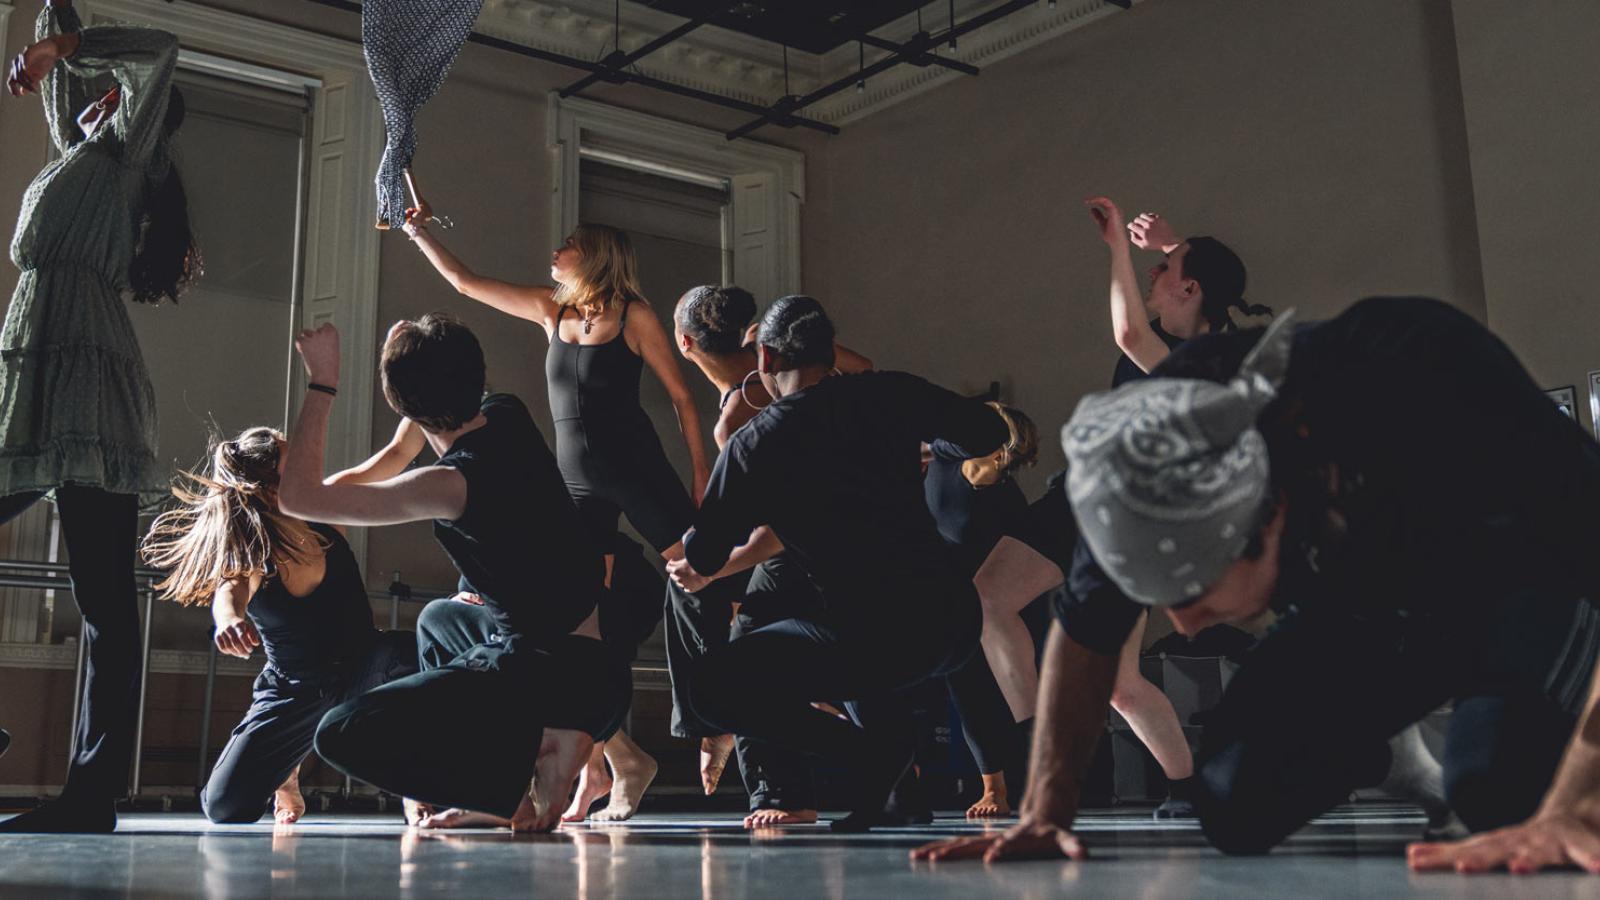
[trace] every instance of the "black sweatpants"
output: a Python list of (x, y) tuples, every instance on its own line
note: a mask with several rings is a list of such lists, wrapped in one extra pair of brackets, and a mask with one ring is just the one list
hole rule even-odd
[(569, 635), (538, 646), (523, 636), (495, 634), (488, 608), (445, 598), (431, 602), (418, 618), (417, 631), (421, 672), (374, 689), (329, 711), (317, 729), (315, 748), (324, 759), (346, 774), (397, 794), (442, 807), (460, 807), (510, 818), (528, 791), (544, 727), (580, 730), (597, 737), (614, 731), (621, 718), (616, 697), (628, 674), (626, 662), (597, 640)]
[(728, 643), (731, 631), (734, 603), (743, 601), (747, 579), (742, 577), (728, 577), (713, 582), (698, 593), (688, 593), (668, 578), (663, 623), (663, 635), (673, 698), (673, 706), (670, 729), (673, 736), (690, 739), (716, 737), (727, 732), (705, 721), (694, 712), (690, 699), (693, 667), (707, 653)]
[[(910, 765), (915, 747), (914, 724), (903, 691), (925, 680), (957, 669), (975, 651), (981, 628), (981, 609), (971, 584), (919, 584), (910, 581), (849, 597), (822, 596), (823, 613), (808, 619), (790, 618), (755, 630), (707, 653), (694, 668), (690, 696), (693, 712), (725, 733), (739, 734), (761, 744), (838, 763), (858, 773), (857, 810), (873, 813), (880, 811), (895, 783)], [(813, 700), (844, 700), (859, 726), (811, 707)], [(915, 598), (916, 608), (902, 607), (903, 598)]]
[[(751, 810), (774, 809), (793, 811), (817, 808), (814, 773), (811, 759), (788, 749), (755, 741), (743, 735), (736, 735), (735, 749)], [(760, 564), (751, 573), (739, 611), (734, 620), (731, 637), (734, 641), (762, 627), (787, 619), (818, 616), (821, 610), (820, 596), (808, 576), (782, 554)]]
[(1339, 612), (1293, 615), (1248, 654), (1217, 707), (1209, 713), (1197, 760), (1198, 790), (1194, 799), (1205, 834), (1216, 847), (1228, 853), (1264, 853), (1320, 813), (1346, 800), (1353, 789), (1381, 781), (1390, 763), (1387, 739), (1448, 701), (1454, 701), (1443, 760), (1448, 801), (1469, 829), (1480, 831), (1521, 821), (1534, 811), (1549, 783), (1577, 720), (1573, 706), (1550, 695), (1551, 674), (1566, 654), (1582, 656), (1593, 669), (1594, 613), (1579, 601), (1525, 596), (1506, 603), (1497, 614), (1473, 623), (1373, 623)]
[(200, 798), (203, 811), (212, 822), (233, 824), (257, 822), (277, 788), (311, 750), (317, 725), (330, 709), (373, 688), (418, 672), (416, 637), (411, 631), (393, 631), (380, 634), (363, 657), (346, 670), (304, 674), (299, 678), (267, 665), (255, 680), (251, 705), (223, 749)]
[[(112, 493), (99, 488), (68, 484), (56, 488), (55, 495), (68, 554), (73, 597), (83, 618), (82, 635), (87, 661), (72, 759), (62, 798), (87, 802), (118, 799), (127, 794), (141, 677), (141, 642), (134, 573), (136, 555), (138, 502), (136, 495)], [(0, 498), (0, 524), (9, 523), (43, 497), (43, 492), (25, 492)]]

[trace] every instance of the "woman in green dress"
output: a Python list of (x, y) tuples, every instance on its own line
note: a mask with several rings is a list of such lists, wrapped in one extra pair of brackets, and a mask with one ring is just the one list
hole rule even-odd
[[(176, 298), (198, 270), (182, 189), (168, 151), (168, 140), (183, 118), (182, 103), (170, 86), (178, 49), (175, 36), (152, 28), (83, 27), (69, 0), (50, 0), (38, 19), (36, 41), (14, 59), (6, 79), (12, 96), (40, 92), (58, 157), (37, 176), (25, 195), (10, 257), (21, 273), (0, 334), (0, 523), (9, 521), (51, 492), (60, 514), (88, 660), (71, 767), (60, 798), (0, 825), (0, 831), (111, 831), (115, 826), (114, 800), (126, 794), (141, 667), (134, 571), (139, 501), (160, 499), (167, 478), (155, 455), (156, 427), (153, 391), (123, 298), (153, 303)], [(93, 80), (108, 77), (116, 83), (95, 101)]]

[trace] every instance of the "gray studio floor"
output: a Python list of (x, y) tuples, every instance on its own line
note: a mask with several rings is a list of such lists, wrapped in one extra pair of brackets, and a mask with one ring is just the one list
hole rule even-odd
[(513, 897), (591, 898), (888, 897), (911, 900), (1079, 897), (1091, 898), (1347, 898), (1351, 897), (1590, 898), (1600, 897), (1600, 879), (1565, 873), (1542, 877), (1410, 875), (1398, 856), (1405, 841), (1420, 829), (1421, 818), (1401, 808), (1365, 805), (1337, 810), (1264, 859), (1227, 859), (1204, 847), (1193, 825), (1153, 823), (1146, 814), (1123, 811), (1088, 815), (1081, 829), (1096, 859), (1084, 864), (1057, 863), (912, 865), (906, 851), (933, 837), (980, 829), (957, 821), (861, 836), (835, 837), (822, 828), (792, 829), (776, 837), (745, 833), (732, 818), (648, 814), (622, 826), (570, 827), (553, 836), (522, 838), (492, 832), (410, 833), (390, 816), (313, 816), (301, 825), (275, 833), (271, 825), (212, 827), (194, 814), (125, 815), (118, 835), (98, 837), (0, 837), (0, 898), (36, 897)]

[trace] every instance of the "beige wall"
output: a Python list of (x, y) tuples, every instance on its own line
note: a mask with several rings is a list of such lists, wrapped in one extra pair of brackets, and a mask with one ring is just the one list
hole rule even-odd
[(837, 311), (843, 339), (887, 366), (918, 371), (953, 388), (977, 392), (994, 379), (1047, 433), (1033, 488), (1061, 461), (1055, 433), (1083, 392), (1106, 387), (1115, 358), (1106, 306), (1107, 256), (1079, 201), (1090, 193), (1106, 193), (1131, 212), (1156, 209), (1190, 233), (1211, 233), (1232, 245), (1249, 265), (1253, 301), (1325, 317), (1365, 294), (1416, 292), (1443, 297), (1484, 316), (1448, 6), (1441, 2), (1284, 3), (1279, 0), (1153, 0), (852, 125), (807, 164), (813, 192), (805, 213), (807, 287)]
[(1595, 299), (1594, 235), (1600, 234), (1600, 178), (1596, 164), (1600, 126), (1600, 3), (1550, 0), (1509, 4), (1485, 0), (1456, 0), (1455, 17), (1477, 217), (1490, 326), (1510, 344), (1544, 387), (1576, 385), (1581, 419), (1589, 425), (1586, 373), (1600, 368), (1600, 306)]

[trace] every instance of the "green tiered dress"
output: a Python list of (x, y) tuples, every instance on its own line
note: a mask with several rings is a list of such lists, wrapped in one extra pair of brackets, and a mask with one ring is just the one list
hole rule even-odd
[[(125, 27), (84, 28), (72, 7), (47, 7), (38, 18), (36, 33), (39, 40), (56, 33), (79, 32), (80, 45), (72, 57), (55, 66), (44, 84), (45, 115), (60, 157), (37, 175), (25, 194), (9, 256), (21, 272), (0, 336), (0, 496), (55, 488), (70, 483), (160, 500), (167, 478), (155, 455), (157, 428), (154, 393), (123, 296), (138, 238), (140, 213), (148, 191), (171, 165), (162, 133), (178, 46), (173, 35), (153, 29)], [(110, 74), (121, 86), (121, 102), (113, 118), (85, 141), (75, 117), (93, 99), (87, 79)]]

